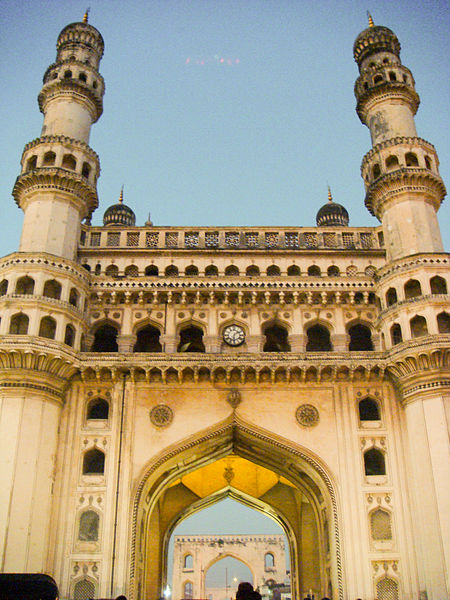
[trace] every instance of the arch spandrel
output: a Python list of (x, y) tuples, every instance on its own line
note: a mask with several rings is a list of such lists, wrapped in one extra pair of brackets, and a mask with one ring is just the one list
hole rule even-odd
[[(147, 596), (160, 596), (165, 584), (161, 558), (145, 564), (146, 548), (146, 531), (152, 531), (154, 545), (158, 542), (157, 552), (160, 557), (164, 554), (164, 537), (170, 527), (166, 522), (161, 530), (154, 520), (158, 502), (165, 490), (190, 473), (232, 454), (270, 470), (285, 478), (312, 500), (317, 521), (319, 539), (321, 535), (321, 514), (325, 509), (333, 534), (330, 538), (332, 562), (330, 566), (334, 587), (339, 590), (339, 598), (343, 598), (342, 576), (336, 490), (329, 471), (319, 458), (309, 451), (267, 431), (247, 423), (234, 415), (228, 419), (162, 451), (143, 471), (135, 489), (132, 519), (131, 565), (131, 599), (140, 600), (138, 590), (142, 590), (146, 581), (153, 581), (151, 590), (148, 586), (145, 592)], [(150, 514), (154, 522), (149, 525)], [(323, 580), (324, 574), (323, 567), (320, 574)], [(154, 531), (158, 531), (156, 540)]]

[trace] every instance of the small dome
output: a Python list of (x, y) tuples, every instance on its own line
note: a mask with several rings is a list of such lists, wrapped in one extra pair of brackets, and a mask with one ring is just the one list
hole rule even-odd
[(383, 26), (370, 26), (360, 33), (354, 42), (353, 51), (355, 61), (360, 65), (363, 60), (372, 54), (385, 51), (399, 56), (401, 47), (398, 39), (394, 32), (388, 28)]
[(103, 223), (106, 226), (134, 226), (136, 221), (135, 215), (132, 209), (123, 203), (123, 190), (122, 190), (119, 198), (119, 202), (107, 208), (104, 214)]
[(348, 226), (349, 220), (349, 216), (347, 210), (341, 205), (333, 201), (330, 190), (328, 191), (328, 202), (320, 208), (316, 216), (316, 222), (318, 227), (335, 226)]

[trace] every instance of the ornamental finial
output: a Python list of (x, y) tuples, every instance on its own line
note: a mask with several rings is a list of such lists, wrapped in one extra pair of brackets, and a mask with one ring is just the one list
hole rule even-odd
[(123, 194), (124, 186), (122, 183), (121, 191), (119, 197), (119, 203), (123, 203)]
[(83, 17), (83, 21), (81, 22), (85, 23), (88, 23), (88, 17), (90, 9), (89, 7), (88, 7), (85, 12), (84, 16)]
[(331, 190), (329, 185), (327, 186), (328, 188), (328, 201), (331, 202), (333, 201)]
[(372, 17), (369, 11), (367, 11), (367, 12), (369, 27), (374, 27), (374, 22)]

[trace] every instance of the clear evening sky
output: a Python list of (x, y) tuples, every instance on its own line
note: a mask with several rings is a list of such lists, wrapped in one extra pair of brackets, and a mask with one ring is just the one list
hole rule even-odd
[[(4, 0), (0, 3), (2, 99), (0, 117), (2, 132), (0, 176), (2, 212), (0, 256), (16, 250), (18, 246), (23, 215), (10, 196), (24, 144), (40, 136), (42, 120), (36, 101), (46, 67), (55, 60), (55, 43), (60, 30), (68, 23), (82, 19), (87, 4), (91, 6), (90, 23), (99, 29), (105, 40), (105, 53), (100, 69), (107, 83), (103, 115), (92, 129), (90, 144), (100, 156), (102, 171), (98, 186), (100, 201), (93, 223), (100, 224), (105, 208), (117, 200), (121, 185), (125, 184), (125, 200), (136, 212), (138, 225), (144, 223), (150, 211), (155, 225), (315, 225), (315, 213), (326, 200), (326, 182), (330, 183), (335, 200), (348, 208), (351, 226), (377, 224), (364, 207), (364, 190), (360, 172), (361, 157), (371, 148), (369, 132), (356, 116), (353, 87), (358, 71), (352, 56), (353, 39), (367, 26), (366, 9), (371, 10), (375, 23), (391, 27), (402, 42), (402, 62), (412, 70), (422, 102), (416, 120), (419, 135), (435, 145), (441, 161), (441, 174), (450, 186), (450, 166), (448, 154), (449, 97), (448, 38), (450, 15), (449, 2), (418, 0), (378, 0), (373, 5), (357, 0), (238, 0), (88, 0)], [(449, 247), (450, 213), (445, 202), (440, 212), (441, 229)]]

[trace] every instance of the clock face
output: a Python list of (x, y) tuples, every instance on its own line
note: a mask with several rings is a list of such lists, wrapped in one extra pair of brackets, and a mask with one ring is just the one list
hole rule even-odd
[(223, 338), (226, 343), (231, 346), (238, 346), (242, 344), (245, 340), (245, 333), (242, 327), (234, 324), (226, 327), (223, 331)]

